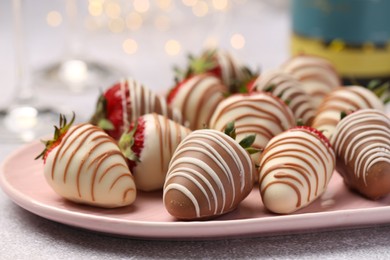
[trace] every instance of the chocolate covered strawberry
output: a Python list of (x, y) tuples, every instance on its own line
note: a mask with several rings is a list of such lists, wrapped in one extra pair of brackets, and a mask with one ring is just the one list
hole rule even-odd
[(91, 120), (92, 124), (97, 125), (106, 131), (111, 136), (118, 141), (125, 129), (127, 129), (131, 122), (132, 122), (142, 115), (154, 112), (165, 116), (177, 122), (182, 123), (182, 117), (180, 112), (175, 109), (171, 109), (163, 98), (157, 95), (140, 83), (130, 78), (117, 83), (105, 91), (105, 93), (100, 96), (97, 104), (95, 113)]
[(320, 132), (313, 128), (305, 126), (300, 126), (288, 130), (272, 138), (265, 148), (261, 155), (259, 171), (259, 186), (262, 200), (265, 207), (272, 212), (286, 214), (291, 213), (308, 205), (318, 198), (326, 189), (335, 168), (335, 154), (327, 138)]
[(129, 167), (135, 178), (137, 189), (144, 191), (149, 191), (161, 189), (163, 185), (169, 162), (176, 148), (183, 138), (190, 133), (189, 129), (163, 116), (153, 113), (139, 117), (137, 121), (130, 126), (128, 133), (123, 134), (119, 142), (120, 147), (127, 160)]
[(183, 79), (191, 76), (205, 73), (209, 73), (215, 76), (221, 80), (223, 84), (229, 88), (230, 92), (238, 92), (237, 88), (240, 84), (246, 77), (247, 73), (249, 72), (247, 68), (239, 64), (239, 62), (234, 58), (232, 54), (224, 50), (218, 49), (209, 49), (204, 51), (197, 57), (190, 55), (188, 61), (188, 66), (184, 73), (179, 78)]
[(268, 70), (263, 72), (256, 80), (252, 85), (252, 91), (262, 91), (269, 92), (285, 101), (292, 111), (296, 120), (300, 120), (304, 125), (311, 125), (313, 119), (315, 114), (315, 108), (312, 104), (311, 100), (311, 96), (305, 92), (302, 88), (301, 83), (292, 76), (280, 70)]
[(208, 125), (212, 114), (220, 102), (224, 99), (224, 95), (227, 91), (226, 86), (216, 77), (211, 74), (206, 73), (192, 76), (178, 83), (172, 88), (167, 97), (168, 103), (171, 107), (178, 109), (186, 120), (188, 121), (190, 129), (194, 130), (203, 128)]
[[(210, 120), (209, 127), (223, 132), (229, 122), (234, 121), (237, 129), (237, 140), (240, 141), (250, 134), (256, 134), (256, 138), (253, 144), (253, 147), (260, 150), (264, 148), (270, 139), (276, 135), (294, 126), (295, 126), (295, 119), (291, 110), (283, 101), (269, 93), (263, 92), (256, 92), (249, 94), (238, 94), (232, 95), (220, 102), (215, 110), (213, 110), (213, 114)], [(252, 158), (257, 165), (259, 162), (259, 154), (253, 154)]]
[(342, 176), (346, 186), (371, 199), (378, 199), (383, 197), (390, 193), (390, 118), (384, 113), (374, 109), (362, 109), (349, 114), (338, 123), (331, 140), (335, 150), (337, 160), (336, 169), (338, 173)]
[[(219, 131), (209, 129), (195, 130), (187, 136), (178, 147), (175, 152), (170, 163), (164, 186), (163, 195), (163, 199), (165, 207), (170, 214), (178, 219), (193, 220), (213, 218), (231, 211), (235, 209), (244, 198), (249, 194), (253, 187), (255, 171), (255, 167), (247, 151), (237, 142), (229, 136)], [(245, 146), (250, 146), (254, 139), (253, 134), (240, 144)], [(234, 134), (234, 130), (228, 132)]]
[(375, 93), (364, 87), (360, 86), (347, 86), (345, 87), (339, 87), (330, 92), (325, 98), (320, 106), (319, 106), (312, 124), (313, 127), (323, 131), (324, 135), (330, 138), (333, 134), (340, 119), (340, 114), (344, 112), (355, 111), (361, 109), (372, 108), (383, 112), (385, 108), (383, 103), (379, 97), (377, 97)]
[(281, 69), (285, 72), (295, 77), (299, 81), (301, 82), (302, 89), (312, 97), (312, 104), (316, 109), (326, 95), (335, 88), (341, 86), (341, 81), (340, 77), (337, 72), (332, 63), (322, 57), (310, 55), (297, 55), (288, 60), (282, 65)]
[(80, 124), (72, 126), (74, 118), (68, 124), (65, 116), (60, 116), (60, 126), (56, 127), (53, 139), (45, 142), (45, 149), (37, 158), (42, 157), (44, 160), (44, 173), (46, 180), (56, 193), (69, 200), (79, 203), (109, 208), (119, 207), (132, 204), (136, 196), (136, 189), (133, 177), (127, 166), (125, 159), (115, 141), (101, 129), (91, 124)]

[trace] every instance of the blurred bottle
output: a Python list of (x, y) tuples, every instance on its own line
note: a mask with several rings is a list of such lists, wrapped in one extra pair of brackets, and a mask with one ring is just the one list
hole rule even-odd
[(364, 84), (373, 79), (390, 80), (390, 0), (293, 0), (291, 8), (292, 12), (292, 32), (291, 51), (293, 55), (304, 53), (325, 57), (333, 63), (343, 79), (345, 84), (357, 82)]

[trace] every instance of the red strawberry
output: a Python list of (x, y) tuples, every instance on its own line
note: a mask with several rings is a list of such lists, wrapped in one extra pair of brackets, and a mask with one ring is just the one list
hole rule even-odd
[(180, 112), (176, 110), (169, 108), (165, 100), (161, 97), (156, 95), (147, 88), (138, 82), (132, 79), (128, 79), (112, 86), (100, 97), (97, 104), (95, 113), (90, 121), (92, 124), (97, 125), (106, 131), (111, 136), (115, 139), (118, 140), (126, 128), (141, 115), (154, 112), (166, 116), (175, 121), (181, 123), (182, 119)]
[(332, 148), (332, 147), (329, 140), (322, 132), (315, 128), (307, 126), (296, 126), (288, 130), (300, 129), (306, 131), (307, 131), (316, 135), (320, 138), (320, 140), (324, 142), (328, 148)]
[(57, 194), (69, 200), (79, 203), (108, 208), (119, 207), (129, 205), (135, 200), (136, 194), (136, 189), (133, 177), (127, 166), (126, 161), (121, 152), (116, 142), (101, 129), (93, 125), (87, 123), (71, 126), (74, 116), (69, 124), (64, 116), (60, 115), (60, 127), (55, 127), (55, 134), (53, 140), (45, 141), (46, 149), (36, 158), (43, 157), (45, 163), (43, 171), (46, 181)]
[(177, 146), (186, 135), (190, 133), (189, 129), (163, 116), (153, 113), (142, 116), (134, 123), (130, 126), (128, 132), (123, 134), (119, 142), (120, 149), (127, 159), (128, 166), (135, 177), (136, 186), (139, 190), (148, 191), (160, 189), (162, 188), (170, 159)]

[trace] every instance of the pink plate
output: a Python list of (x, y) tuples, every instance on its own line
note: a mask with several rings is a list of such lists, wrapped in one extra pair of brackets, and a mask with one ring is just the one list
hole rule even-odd
[(266, 211), (262, 204), (258, 190), (255, 188), (236, 210), (214, 220), (186, 222), (176, 220), (167, 213), (162, 203), (162, 192), (148, 193), (139, 193), (135, 203), (127, 207), (116, 209), (103, 209), (72, 203), (61, 198), (48, 186), (44, 178), (42, 162), (33, 159), (42, 150), (42, 143), (34, 142), (23, 147), (12, 154), (4, 161), (0, 170), (0, 183), (3, 189), (14, 202), (31, 212), (45, 218), (69, 225), (100, 232), (131, 237), (144, 238), (199, 239), (222, 238), (242, 236), (255, 236), (273, 234), (285, 232), (301, 232), (316, 229), (330, 229), (386, 223), (390, 223), (390, 196), (378, 201), (370, 201), (361, 197), (345, 188), (341, 178), (337, 173), (334, 174), (326, 192), (310, 206), (292, 215), (276, 215)]

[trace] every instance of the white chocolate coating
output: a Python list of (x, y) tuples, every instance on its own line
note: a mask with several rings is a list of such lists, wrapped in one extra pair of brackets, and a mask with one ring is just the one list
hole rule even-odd
[(226, 51), (222, 50), (217, 50), (216, 53), (216, 60), (219, 65), (221, 69), (221, 71), (222, 81), (225, 86), (231, 86), (234, 82), (236, 80), (240, 80), (243, 78), (243, 74), (241, 70), (241, 67), (237, 60), (233, 55)]
[[(338, 157), (346, 164), (353, 163), (353, 170), (356, 179), (361, 179), (367, 187), (367, 178), (372, 166), (380, 162), (384, 162), (390, 165), (390, 120), (383, 112), (372, 109), (363, 109), (358, 111), (357, 111), (340, 121), (332, 137), (331, 142)], [(344, 147), (344, 153), (342, 150)]]
[(323, 133), (327, 138), (331, 137), (340, 119), (341, 112), (348, 112), (366, 108), (372, 108), (376, 109), (380, 111), (384, 111), (384, 106), (382, 102), (374, 93), (367, 89), (363, 87), (359, 86), (350, 86), (346, 87), (341, 87), (337, 88), (327, 95), (320, 107), (318, 109), (312, 125), (315, 128), (323, 132)]
[(266, 208), (275, 213), (288, 214), (306, 206), (320, 196), (325, 190), (333, 173), (335, 165), (335, 155), (332, 149), (319, 139), (317, 135), (308, 131), (304, 130), (291, 129), (273, 138), (268, 144), (262, 154), (259, 171), (259, 178), (260, 190), (263, 202)]
[(326, 95), (333, 89), (340, 86), (341, 82), (339, 76), (336, 71), (332, 64), (327, 60), (320, 57), (303, 55), (299, 55), (292, 58), (282, 65), (282, 69), (283, 71), (292, 75), (302, 83), (303, 90), (307, 93), (312, 97), (312, 104), (316, 109)]
[(230, 137), (219, 131), (208, 129), (203, 130), (196, 130), (186, 137), (177, 149), (171, 161), (164, 186), (164, 203), (169, 213), (176, 217), (184, 219), (196, 219), (213, 217), (223, 214), (232, 210), (252, 191), (255, 174), (255, 168), (248, 153), (236, 142)]
[[(234, 121), (237, 135), (236, 140), (239, 142), (249, 135), (256, 134), (256, 139), (252, 146), (254, 148), (263, 149), (271, 138), (295, 125), (295, 120), (291, 110), (287, 105), (280, 100), (269, 93), (260, 92), (248, 95), (244, 94), (239, 94), (233, 95), (227, 98), (220, 103), (214, 113), (210, 121), (210, 128), (215, 129), (219, 131), (223, 131), (228, 123)], [(257, 153), (252, 155), (252, 158), (257, 165), (259, 161), (259, 154)]]
[(137, 189), (144, 191), (149, 191), (162, 189), (164, 184), (166, 174), (168, 170), (168, 166), (172, 156), (177, 147), (184, 137), (188, 135), (191, 131), (187, 128), (163, 116), (154, 113), (142, 116), (145, 122), (144, 137), (144, 147), (140, 155), (140, 162), (132, 170), (134, 176)]
[(44, 175), (49, 185), (61, 196), (74, 202), (109, 208), (125, 206), (132, 204), (136, 196), (136, 189), (133, 177), (127, 166), (125, 159), (113, 139), (97, 127), (89, 124), (81, 124), (71, 127), (63, 138), (61, 144), (53, 149), (48, 155), (44, 169)]
[(314, 117), (315, 113), (315, 109), (311, 101), (311, 96), (304, 91), (301, 85), (301, 83), (292, 76), (280, 70), (269, 70), (261, 73), (261, 74), (256, 80), (253, 85), (253, 89), (256, 91), (267, 91), (287, 102), (294, 115), (297, 120), (300, 118), (305, 125), (310, 125)]
[(183, 84), (180, 88), (170, 104), (171, 106), (180, 110), (183, 116), (189, 123), (189, 128), (193, 130), (197, 129), (201, 129), (208, 125), (212, 113), (220, 102), (224, 99), (224, 94), (227, 90), (226, 88), (217, 77), (212, 76), (209, 74), (200, 74), (193, 77)]

